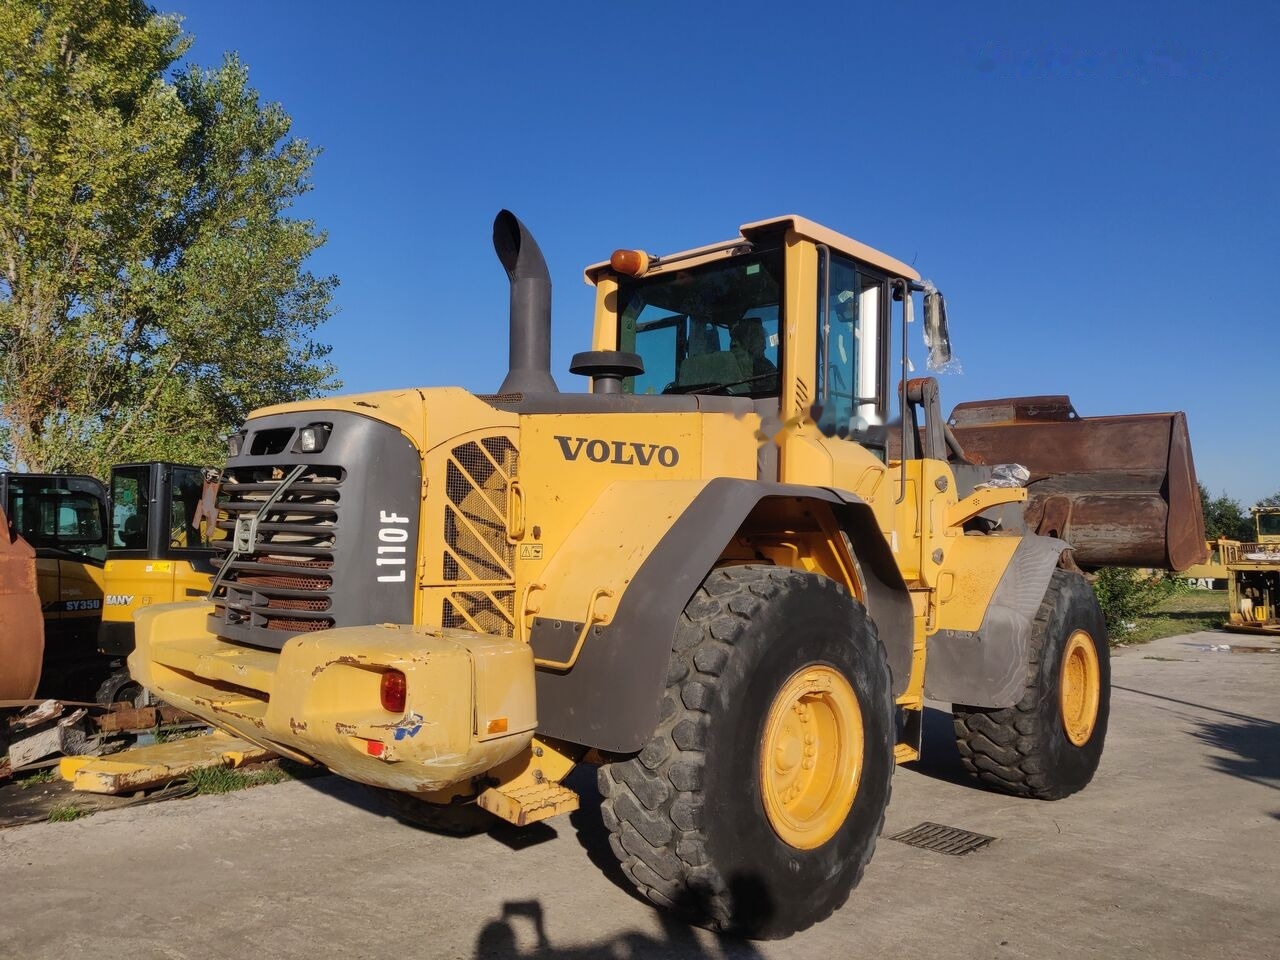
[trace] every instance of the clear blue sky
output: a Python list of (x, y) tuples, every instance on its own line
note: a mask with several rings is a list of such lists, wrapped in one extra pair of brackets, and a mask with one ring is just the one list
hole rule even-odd
[(623, 245), (668, 252), (732, 237), (740, 224), (783, 213), (800, 213), (914, 264), (946, 292), (960, 374), (940, 377), (945, 410), (961, 399), (1066, 392), (1082, 415), (1186, 410), (1201, 482), (1248, 504), (1280, 488), (1280, 372), (1276, 286), (1280, 241), (1280, 3), (1216, 2), (1029, 4), (1021, 2), (865, 4), (558, 2), (467, 4), (157, 0), (158, 10), (179, 13), (196, 39), (189, 59), (207, 66), (238, 50), (263, 98), (283, 103), (298, 135), (323, 148), (311, 193), (296, 209), (329, 232), (312, 270), (339, 275), (338, 314), (322, 331), (348, 391), (446, 383), (492, 392), (505, 372), (507, 285), (489, 242), (493, 214), (508, 206), (531, 227), (546, 255), (554, 281), (553, 368), (562, 389), (584, 389), (566, 370), (571, 353), (589, 348), (592, 303), (580, 269)]

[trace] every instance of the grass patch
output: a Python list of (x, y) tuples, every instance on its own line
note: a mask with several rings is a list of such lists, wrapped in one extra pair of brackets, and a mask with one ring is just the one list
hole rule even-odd
[(185, 725), (166, 726), (160, 725), (151, 730), (156, 745), (205, 735), (211, 729), (207, 726), (184, 724)]
[(278, 765), (268, 764), (249, 769), (236, 769), (224, 767), (210, 767), (196, 770), (186, 776), (195, 785), (197, 794), (222, 794), (263, 785), (280, 783), (294, 778)]
[(50, 783), (58, 779), (57, 769), (53, 767), (49, 767), (35, 772), (16, 781), (19, 789), (27, 789), (34, 786)]
[(88, 815), (88, 811), (82, 809), (73, 804), (65, 804), (53, 807), (49, 812), (47, 818), (48, 822), (69, 822), (77, 820), (84, 816)]
[(1187, 590), (1159, 603), (1150, 610), (1136, 615), (1133, 619), (1133, 627), (1121, 636), (1112, 638), (1113, 643), (1125, 645), (1146, 643), (1159, 638), (1195, 632), (1220, 629), (1227, 616), (1227, 595), (1225, 591)]

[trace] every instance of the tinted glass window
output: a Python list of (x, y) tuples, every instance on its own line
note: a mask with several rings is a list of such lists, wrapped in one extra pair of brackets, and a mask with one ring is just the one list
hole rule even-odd
[(649, 278), (619, 281), (619, 349), (641, 355), (646, 373), (624, 380), (624, 392), (642, 394), (714, 393), (762, 397), (776, 396), (779, 389), (778, 371), (781, 364), (779, 328), (784, 256), (781, 248), (758, 251)]

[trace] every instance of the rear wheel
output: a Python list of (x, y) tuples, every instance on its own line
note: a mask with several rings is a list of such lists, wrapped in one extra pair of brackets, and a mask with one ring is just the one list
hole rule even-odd
[(660, 724), (638, 756), (599, 768), (604, 820), (624, 872), (646, 898), (708, 927), (758, 938), (782, 938), (823, 919), (844, 903), (873, 852), (887, 805), (892, 771), (893, 705), (887, 658), (864, 609), (835, 581), (785, 568), (739, 565), (714, 571), (689, 601), (676, 630)]
[(980, 781), (1011, 794), (1049, 800), (1059, 799), (1078, 791), (1089, 783), (1100, 761), (1109, 715), (1110, 669), (1108, 640), (1104, 619), (1091, 586), (1077, 573), (1055, 570), (1033, 625), (1029, 648), (1026, 691), (1018, 704), (1010, 708), (988, 709), (956, 705), (953, 713), (958, 744), (966, 770)]

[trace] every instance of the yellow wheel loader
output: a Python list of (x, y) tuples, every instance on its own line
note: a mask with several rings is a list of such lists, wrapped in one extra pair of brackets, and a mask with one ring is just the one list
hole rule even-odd
[(149, 605), (206, 596), (215, 571), (211, 541), (216, 523), (217, 470), (183, 464), (153, 461), (112, 466), (110, 477), (110, 535), (105, 564), (105, 594), (97, 651), (112, 661), (110, 671), (97, 689), (96, 700), (103, 705), (125, 700), (143, 706), (147, 697), (142, 687), (130, 677), (124, 661), (134, 646), (134, 614)]
[(1227, 630), (1249, 633), (1280, 635), (1280, 506), (1254, 506), (1252, 511), (1255, 527), (1255, 543), (1221, 540), (1218, 545), (1227, 573), (1228, 617), (1224, 625)]
[(908, 324), (921, 307), (933, 361), (949, 357), (945, 301), (908, 264), (795, 215), (745, 224), (731, 240), (662, 257), (623, 249), (585, 271), (596, 297), (593, 343), (570, 367), (590, 380), (590, 393), (559, 393), (550, 372), (550, 279), (539, 248), (520, 220), (503, 210), (494, 223), (494, 247), (510, 281), (510, 373), (492, 396), (446, 386), (337, 397), (258, 410), (232, 438), (223, 480), (226, 546), (208, 601), (140, 609), (131, 672), (158, 696), (246, 739), (388, 792), (408, 819), (458, 833), (500, 818), (521, 825), (574, 809), (579, 799), (563, 782), (576, 763), (597, 764), (604, 820), (624, 873), (648, 899), (711, 928), (762, 938), (782, 938), (825, 918), (845, 901), (870, 858), (883, 821), (894, 765), (919, 758), (925, 698), (953, 703), (959, 747), (975, 776), (1020, 796), (1057, 799), (1085, 787), (1098, 765), (1109, 717), (1108, 644), (1102, 616), (1080, 569), (1114, 562), (1175, 567), (1199, 560), (1205, 537), (1183, 415), (1082, 419), (1064, 397), (1014, 398), (966, 406), (944, 420), (934, 379), (907, 379)]

